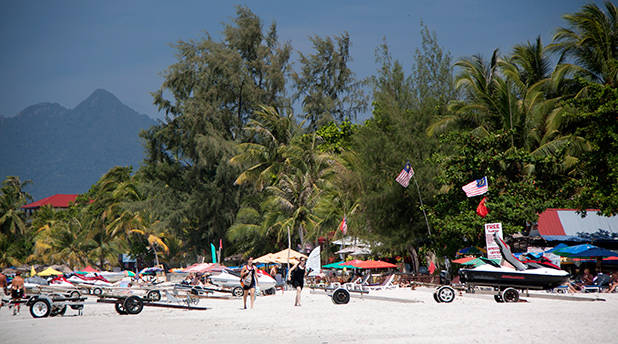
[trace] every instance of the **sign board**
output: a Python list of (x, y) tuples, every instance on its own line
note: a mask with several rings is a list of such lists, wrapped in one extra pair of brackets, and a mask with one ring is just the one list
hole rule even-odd
[(485, 224), (486, 250), (487, 248), (487, 258), (492, 259), (497, 259), (501, 261), (502, 258), (499, 247), (494, 240), (494, 233), (498, 232), (498, 237), (503, 239), (502, 224), (500, 223), (492, 223), (490, 224)]
[(136, 261), (136, 259), (131, 257), (129, 254), (122, 254), (121, 257), (122, 262), (125, 263), (135, 263)]

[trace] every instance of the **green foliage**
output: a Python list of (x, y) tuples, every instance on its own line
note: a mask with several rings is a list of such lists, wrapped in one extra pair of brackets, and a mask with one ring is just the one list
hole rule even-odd
[[(436, 197), (435, 204), (431, 212), (432, 222), (436, 231), (437, 240), (441, 245), (435, 248), (451, 255), (464, 244), (484, 246), (483, 223), (502, 222), (505, 234), (510, 234), (522, 231), (526, 223), (536, 222), (538, 214), (548, 207), (564, 207), (567, 203), (564, 199), (556, 198), (562, 192), (561, 188), (566, 178), (553, 173), (546, 166), (555, 164), (557, 160), (548, 158), (537, 158), (525, 150), (510, 147), (508, 131), (501, 131), (479, 137), (473, 133), (456, 132), (444, 136), (441, 141), (452, 143), (453, 152), (449, 154), (435, 154), (439, 174), (436, 179), (437, 185), (442, 185), (440, 192)], [(489, 192), (485, 194), (487, 198), (486, 205), (491, 212), (485, 219), (475, 214), (475, 210), (482, 197), (467, 198), (461, 186), (484, 176), (488, 177)], [(529, 164), (539, 165), (538, 176), (528, 174), (525, 167)]]
[(582, 137), (591, 144), (591, 149), (583, 154), (576, 168), (577, 178), (572, 181), (577, 191), (574, 205), (579, 209), (600, 209), (600, 213), (609, 216), (618, 214), (618, 89), (608, 86), (584, 82), (586, 89), (585, 94), (568, 102), (570, 112), (567, 119), (570, 127), (575, 129), (575, 134)]
[(333, 38), (329, 37), (323, 38), (316, 36), (310, 37), (315, 53), (307, 56), (300, 52), (300, 59), (301, 69), (300, 73), (293, 73), (293, 78), (295, 82), (296, 93), (294, 97), (301, 100), (310, 132), (331, 121), (341, 122), (348, 120), (356, 119), (357, 114), (365, 110), (367, 106), (367, 100), (362, 90), (363, 82), (356, 80), (348, 65), (351, 60), (350, 49), (351, 43), (349, 34), (345, 32)]
[(354, 126), (352, 124), (349, 120), (344, 120), (339, 126), (333, 122), (319, 128), (316, 132), (317, 136), (321, 139), (318, 149), (323, 152), (340, 153), (349, 150), (351, 147), (351, 139), (353, 135)]

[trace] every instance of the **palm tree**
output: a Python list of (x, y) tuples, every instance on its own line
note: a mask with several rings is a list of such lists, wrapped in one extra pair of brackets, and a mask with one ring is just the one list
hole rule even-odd
[(242, 167), (243, 171), (236, 180), (234, 184), (241, 185), (247, 183), (252, 184), (257, 191), (262, 191), (264, 187), (274, 183), (281, 170), (284, 159), (283, 152), (294, 136), (300, 129), (295, 123), (293, 115), (282, 116), (271, 106), (260, 106), (260, 110), (255, 112), (255, 119), (250, 120), (244, 130), (246, 135), (250, 138), (250, 142), (241, 143), (237, 146), (239, 153), (230, 159), (230, 163)]
[(25, 205), (27, 201), (32, 199), (30, 195), (21, 190), (31, 182), (29, 181), (21, 182), (19, 177), (9, 176), (2, 182), (2, 188), (0, 188), (0, 232), (15, 236), (25, 235), (26, 227), (23, 216), (24, 216), (21, 206)]
[(567, 14), (562, 17), (570, 24), (569, 28), (560, 27), (553, 36), (554, 43), (549, 46), (549, 50), (560, 53), (560, 62), (564, 62), (567, 58), (572, 58), (577, 65), (580, 74), (592, 80), (618, 88), (618, 26), (616, 5), (606, 0), (605, 5), (606, 13), (595, 4), (584, 5), (581, 11), (573, 14)]
[(165, 236), (161, 221), (154, 219), (150, 213), (145, 214), (138, 212), (136, 212), (131, 222), (135, 227), (128, 232), (138, 234), (144, 237), (153, 251), (155, 256), (155, 265), (159, 265), (158, 253), (157, 248), (160, 248), (164, 253), (169, 253), (169, 246), (164, 242)]
[(65, 221), (59, 220), (52, 221), (38, 230), (40, 234), (35, 244), (33, 253), (28, 259), (29, 262), (35, 261), (47, 264), (67, 264), (72, 267), (83, 267), (89, 263), (88, 257), (91, 250), (96, 248), (97, 244), (90, 238), (85, 225), (76, 217), (71, 217)]

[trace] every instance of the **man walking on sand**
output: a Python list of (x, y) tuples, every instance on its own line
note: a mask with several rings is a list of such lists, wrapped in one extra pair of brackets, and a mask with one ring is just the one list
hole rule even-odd
[(20, 305), (19, 300), (24, 297), (25, 294), (24, 289), (25, 291), (24, 284), (24, 280), (21, 276), (21, 272), (17, 270), (15, 278), (12, 280), (11, 287), (11, 301), (14, 307), (13, 314), (14, 316), (20, 312)]

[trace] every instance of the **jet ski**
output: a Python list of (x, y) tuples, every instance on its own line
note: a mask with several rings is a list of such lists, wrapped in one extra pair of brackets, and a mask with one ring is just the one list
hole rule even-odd
[(488, 264), (483, 265), (470, 269), (459, 269), (460, 280), (464, 283), (471, 285), (490, 286), (502, 289), (506, 288), (531, 289), (551, 289), (560, 286), (569, 280), (569, 273), (561, 269), (557, 266), (545, 259), (535, 260), (520, 260), (513, 256), (510, 250), (504, 241), (494, 232), (494, 239), (499, 247), (503, 259), (510, 263), (514, 268), (500, 265), (490, 260), (485, 260)]

